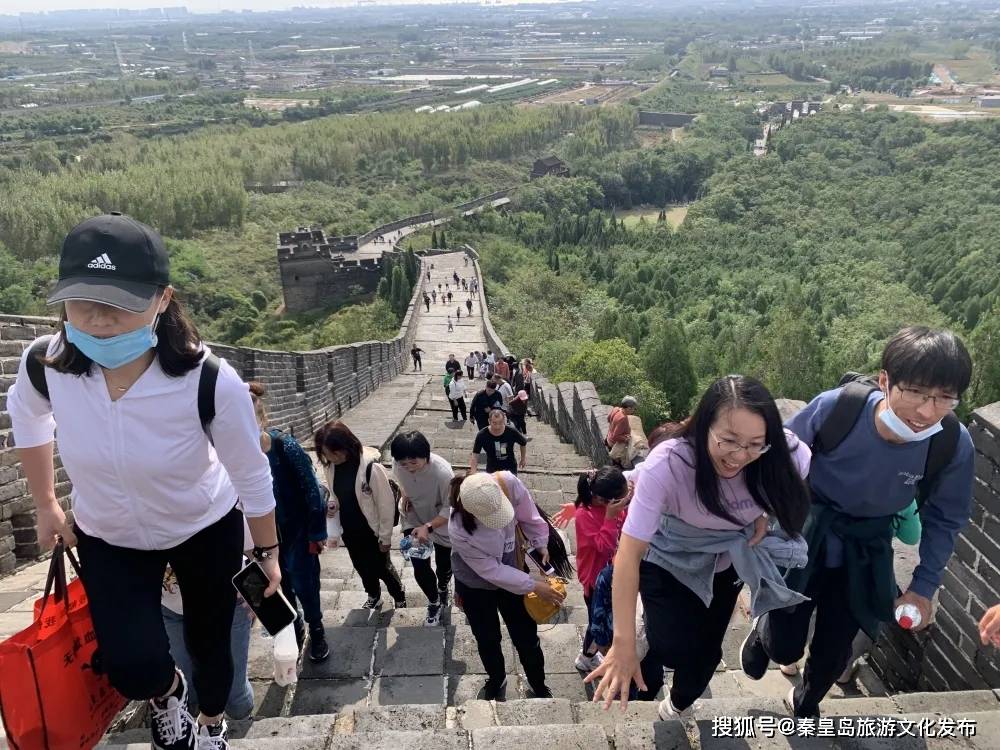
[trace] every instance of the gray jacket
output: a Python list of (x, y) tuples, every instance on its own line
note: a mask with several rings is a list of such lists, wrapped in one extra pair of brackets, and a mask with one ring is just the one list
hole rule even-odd
[(748, 543), (754, 532), (754, 523), (738, 530), (714, 530), (695, 527), (678, 518), (664, 514), (658, 530), (651, 541), (645, 559), (662, 567), (695, 593), (707, 607), (711, 603), (716, 562), (720, 554), (728, 553), (737, 574), (750, 587), (752, 616), (756, 617), (772, 610), (792, 606), (809, 599), (786, 587), (779, 567), (804, 567), (808, 559), (808, 546), (801, 536), (790, 538), (775, 523), (761, 542), (751, 548)]

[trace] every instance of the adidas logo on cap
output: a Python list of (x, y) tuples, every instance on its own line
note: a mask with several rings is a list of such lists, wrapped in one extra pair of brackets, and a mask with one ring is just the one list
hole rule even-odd
[(92, 269), (112, 270), (112, 271), (116, 270), (116, 265), (113, 264), (107, 253), (103, 253), (95, 258), (87, 264), (87, 268)]

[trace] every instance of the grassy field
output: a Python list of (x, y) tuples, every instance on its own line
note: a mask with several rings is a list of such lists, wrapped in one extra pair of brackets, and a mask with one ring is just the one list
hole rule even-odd
[(741, 83), (754, 86), (773, 86), (784, 85), (784, 86), (814, 83), (815, 82), (808, 82), (796, 81), (783, 73), (757, 73), (740, 76)]
[[(617, 218), (625, 222), (626, 227), (633, 228), (640, 224), (640, 220), (644, 218), (647, 225), (655, 224), (661, 209), (647, 206), (624, 211), (616, 212)], [(675, 230), (682, 224), (688, 212), (688, 206), (675, 206), (667, 208), (667, 221)]]
[(929, 62), (946, 66), (961, 83), (989, 83), (995, 81), (995, 69), (992, 59), (992, 54), (987, 50), (974, 48), (962, 59), (949, 59), (950, 56), (945, 56), (922, 52), (913, 54), (915, 58)]

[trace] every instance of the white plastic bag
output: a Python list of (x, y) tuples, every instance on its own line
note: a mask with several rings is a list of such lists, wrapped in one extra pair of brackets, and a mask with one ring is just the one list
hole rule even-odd
[(327, 546), (331, 548), (335, 548), (340, 546), (343, 530), (339, 518), (339, 511), (332, 516), (328, 515), (326, 520), (327, 532)]
[(636, 610), (636, 654), (638, 659), (642, 660), (647, 653), (649, 648), (644, 617), (644, 609), (641, 597), (637, 597)]
[(290, 624), (278, 633), (273, 640), (274, 680), (280, 686), (287, 686), (297, 682), (297, 664), (299, 653), (295, 636), (294, 625)]

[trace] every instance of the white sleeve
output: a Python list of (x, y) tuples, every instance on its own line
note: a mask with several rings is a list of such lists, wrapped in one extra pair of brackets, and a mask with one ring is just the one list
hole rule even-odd
[(215, 392), (216, 415), (211, 425), (211, 431), (217, 455), (226, 469), (248, 517), (266, 516), (275, 506), (269, 462), (260, 447), (260, 428), (257, 422), (248, 386), (225, 360), (220, 360), (220, 369)]
[(15, 382), (11, 387), (7, 395), (7, 410), (11, 419), (15, 446), (21, 448), (37, 447), (54, 441), (56, 425), (50, 401), (41, 395), (31, 382), (27, 372), (27, 358), (31, 348), (30, 346), (22, 353)]

